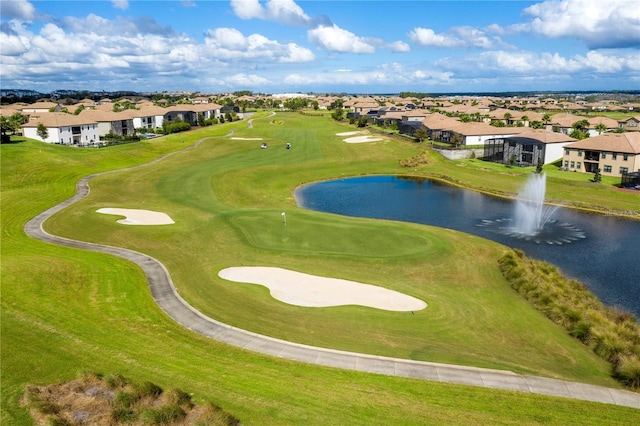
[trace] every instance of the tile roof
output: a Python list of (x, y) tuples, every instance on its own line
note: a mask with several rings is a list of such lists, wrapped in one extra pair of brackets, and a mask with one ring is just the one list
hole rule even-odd
[(640, 154), (640, 132), (626, 132), (622, 133), (604, 133), (600, 135), (581, 140), (566, 146), (566, 148), (588, 149), (593, 150), (618, 152), (623, 153)]
[(51, 113), (44, 113), (37, 115), (31, 113), (30, 121), (21, 127), (36, 127), (41, 123), (47, 127), (56, 128), (56, 127), (88, 125), (93, 124), (97, 124), (97, 121), (84, 116), (76, 115), (65, 113), (58, 113), (55, 112)]

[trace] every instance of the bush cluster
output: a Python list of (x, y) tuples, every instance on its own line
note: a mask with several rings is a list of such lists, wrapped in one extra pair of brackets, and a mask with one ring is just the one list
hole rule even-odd
[(398, 165), (402, 167), (410, 168), (414, 168), (426, 165), (430, 163), (430, 157), (428, 152), (424, 151), (418, 155), (407, 159), (402, 159), (398, 161)]
[(528, 259), (521, 250), (514, 250), (503, 256), (499, 261), (501, 271), (512, 287), (527, 299), (530, 303), (554, 322), (568, 330), (569, 334), (578, 339), (612, 365), (612, 376), (632, 389), (640, 389), (640, 326), (634, 315), (618, 307), (606, 307), (582, 284), (575, 280), (564, 277), (558, 268), (545, 262)]

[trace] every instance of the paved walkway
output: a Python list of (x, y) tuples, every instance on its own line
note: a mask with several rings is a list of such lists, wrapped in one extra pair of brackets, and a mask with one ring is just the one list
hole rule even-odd
[(52, 215), (85, 197), (89, 192), (89, 181), (94, 175), (89, 175), (78, 182), (76, 195), (36, 216), (25, 225), (25, 231), (29, 236), (49, 243), (110, 254), (130, 260), (142, 268), (148, 280), (152, 295), (157, 304), (174, 320), (189, 329), (218, 341), (260, 353), (307, 363), (366, 372), (459, 384), (517, 391), (586, 400), (631, 407), (640, 409), (640, 393), (579, 383), (527, 375), (520, 375), (513, 372), (408, 360), (334, 350), (288, 342), (236, 328), (207, 317), (196, 310), (180, 297), (165, 266), (157, 260), (144, 254), (126, 249), (78, 241), (52, 235), (43, 230), (43, 222)]

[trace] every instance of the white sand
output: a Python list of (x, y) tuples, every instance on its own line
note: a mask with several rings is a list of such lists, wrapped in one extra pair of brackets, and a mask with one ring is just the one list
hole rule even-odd
[(337, 136), (351, 136), (364, 133), (361, 131), (349, 131), (351, 132), (346, 132), (336, 133)]
[(383, 138), (368, 136), (360, 136), (358, 137), (353, 137), (345, 139), (344, 138), (344, 142), (351, 143), (363, 143), (379, 141), (383, 140)]
[(263, 285), (270, 289), (271, 296), (283, 302), (304, 307), (324, 307), (346, 305), (358, 305), (392, 311), (414, 311), (426, 308), (427, 304), (421, 300), (395, 291), (372, 285), (339, 279), (315, 276), (275, 267), (232, 267), (221, 270), (218, 275), (222, 278), (231, 281)]
[(229, 139), (236, 140), (263, 140), (263, 138), (252, 138), (236, 137), (232, 137)]
[(117, 223), (128, 225), (163, 225), (175, 223), (166, 213), (144, 210), (133, 209), (113, 208), (102, 208), (97, 210), (98, 213), (108, 214), (121, 216), (125, 216), (125, 219), (117, 220)]

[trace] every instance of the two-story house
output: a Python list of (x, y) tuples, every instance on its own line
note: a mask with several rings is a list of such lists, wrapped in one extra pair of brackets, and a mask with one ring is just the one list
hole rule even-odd
[(563, 166), (566, 170), (578, 172), (591, 173), (601, 170), (602, 175), (613, 176), (621, 176), (626, 173), (640, 171), (640, 132), (625, 132), (623, 133), (605, 133), (575, 142), (564, 147)]

